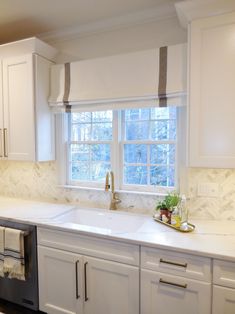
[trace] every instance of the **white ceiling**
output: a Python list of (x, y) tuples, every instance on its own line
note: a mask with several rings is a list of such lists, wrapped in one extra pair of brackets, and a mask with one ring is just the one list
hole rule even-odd
[(179, 0), (0, 0), (0, 43), (3, 43), (28, 37), (43, 34), (53, 37), (55, 34), (67, 29), (87, 29), (89, 25), (100, 25), (96, 23), (104, 23), (104, 21), (116, 20), (116, 24), (125, 21), (121, 18), (126, 17), (126, 20), (132, 21), (144, 22), (144, 17), (154, 19), (154, 17), (161, 18), (166, 18), (175, 13), (174, 3)]

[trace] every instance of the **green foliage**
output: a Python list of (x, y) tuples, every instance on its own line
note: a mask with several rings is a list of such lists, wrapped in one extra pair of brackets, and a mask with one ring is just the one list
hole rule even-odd
[(164, 209), (169, 209), (167, 210), (172, 211), (174, 207), (178, 205), (181, 200), (181, 198), (178, 193), (175, 192), (167, 194), (163, 200), (158, 202), (158, 203), (155, 209), (157, 210)]

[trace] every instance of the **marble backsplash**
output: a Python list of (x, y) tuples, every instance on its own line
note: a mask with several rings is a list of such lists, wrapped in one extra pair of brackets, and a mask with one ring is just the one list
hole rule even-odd
[[(58, 187), (57, 167), (55, 162), (39, 163), (0, 161), (0, 194), (4, 196), (53, 202), (66, 203), (70, 202), (79, 204), (83, 206), (87, 206), (103, 208), (108, 208), (109, 204), (109, 193), (102, 191), (79, 189), (71, 189)], [(187, 178), (187, 195), (190, 199), (189, 204), (190, 217), (206, 219), (235, 219), (235, 170), (231, 169), (212, 169), (190, 168), (184, 173)], [(127, 193), (120, 193), (119, 196), (122, 201), (119, 207), (120, 210), (127, 210), (132, 212), (143, 213), (152, 215), (156, 203), (159, 198), (158, 196)], [(198, 197), (197, 192), (198, 183), (217, 183), (219, 186), (219, 197)]]

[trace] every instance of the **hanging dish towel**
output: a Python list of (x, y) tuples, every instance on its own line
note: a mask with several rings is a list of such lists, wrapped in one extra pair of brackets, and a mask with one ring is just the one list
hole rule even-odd
[(24, 247), (24, 232), (21, 230), (9, 228), (5, 228), (5, 234), (4, 257), (4, 265), (3, 267), (4, 273), (8, 275), (8, 278), (15, 278), (21, 280), (25, 280), (25, 270)]
[(0, 277), (4, 277), (3, 265), (4, 263), (4, 243), (5, 231), (5, 227), (1, 227), (0, 225)]

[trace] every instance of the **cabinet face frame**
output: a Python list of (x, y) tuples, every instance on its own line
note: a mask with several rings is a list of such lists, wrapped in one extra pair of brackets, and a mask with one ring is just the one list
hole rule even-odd
[[(235, 168), (235, 162), (234, 125), (233, 117), (235, 114), (234, 104), (235, 91), (230, 86), (235, 77), (233, 69), (235, 69), (234, 62), (231, 63), (232, 57), (232, 52), (235, 49), (228, 37), (232, 34), (231, 27), (235, 32), (235, 12), (230, 14), (222, 15), (193, 21), (189, 27), (190, 41), (189, 100), (189, 153), (188, 166), (193, 167), (220, 168)], [(218, 69), (219, 74), (213, 74)], [(226, 70), (223, 73), (223, 66)]]
[(33, 63), (34, 85), (34, 104), (35, 126), (34, 124), (35, 132), (35, 140), (36, 160), (41, 162), (46, 161), (55, 160), (55, 114), (52, 113), (48, 103), (50, 84), (50, 68), (53, 62), (39, 55), (35, 54), (33, 56)]

